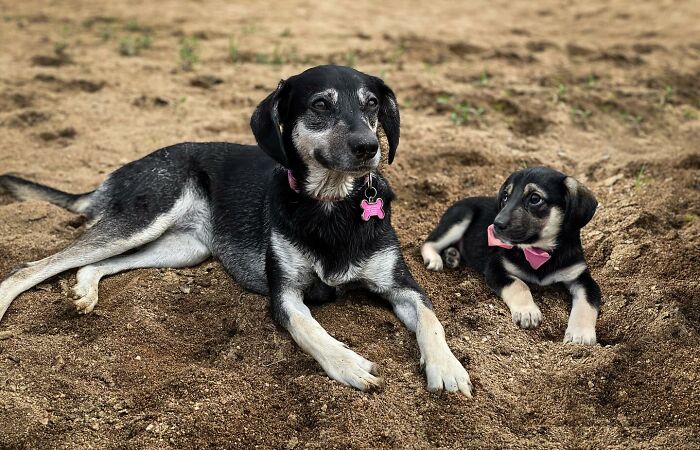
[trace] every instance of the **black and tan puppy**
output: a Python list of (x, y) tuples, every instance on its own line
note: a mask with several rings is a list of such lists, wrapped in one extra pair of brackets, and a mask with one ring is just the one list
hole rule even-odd
[(593, 344), (597, 341), (595, 328), (599, 310), (601, 294), (587, 267), (580, 239), (580, 230), (592, 219), (598, 204), (592, 193), (574, 179), (550, 168), (536, 167), (518, 171), (509, 176), (500, 189), (497, 197), (476, 197), (463, 199), (449, 208), (421, 248), (421, 253), (428, 269), (437, 271), (443, 268), (442, 253), (448, 266), (453, 268), (463, 263), (482, 272), (489, 287), (504, 300), (511, 311), (513, 322), (523, 328), (534, 328), (542, 322), (542, 312), (534, 302), (526, 282), (541, 285), (563, 283), (572, 295), (572, 308), (563, 342)]

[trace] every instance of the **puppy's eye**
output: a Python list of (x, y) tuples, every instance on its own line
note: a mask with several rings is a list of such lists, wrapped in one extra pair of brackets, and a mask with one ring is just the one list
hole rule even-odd
[(312, 104), (312, 108), (319, 111), (325, 111), (329, 109), (328, 104), (325, 100), (321, 99), (316, 99)]
[(534, 193), (529, 197), (529, 203), (534, 206), (541, 204), (543, 201), (542, 197), (538, 194)]
[(509, 195), (508, 193), (504, 193), (502, 199), (502, 205), (505, 205), (509, 197)]
[(378, 104), (378, 100), (376, 98), (372, 97), (367, 102), (367, 107), (370, 108), (376, 108)]

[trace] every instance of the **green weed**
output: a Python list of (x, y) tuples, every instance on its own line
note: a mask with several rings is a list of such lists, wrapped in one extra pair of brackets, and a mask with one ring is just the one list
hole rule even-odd
[(180, 39), (179, 53), (179, 61), (181, 70), (189, 71), (193, 69), (195, 64), (199, 61), (199, 41), (194, 37), (184, 37)]
[(572, 106), (570, 110), (570, 115), (574, 123), (584, 127), (586, 127), (590, 118), (592, 115), (591, 111), (581, 107)]
[(472, 105), (468, 102), (462, 102), (453, 106), (453, 110), (450, 114), (450, 120), (457, 125), (462, 125), (466, 123), (478, 121), (478, 120), (485, 112), (484, 108)]
[(228, 52), (230, 61), (235, 64), (235, 63), (239, 62), (240, 55), (239, 52), (239, 48), (237, 40), (235, 37), (231, 37), (229, 40)]
[(349, 66), (350, 67), (354, 67), (357, 63), (357, 53), (353, 50), (351, 50), (346, 53), (345, 58), (345, 65)]
[(560, 83), (557, 88), (557, 92), (553, 95), (552, 100), (555, 103), (563, 102), (567, 94), (567, 88), (565, 84)]
[(139, 36), (127, 36), (120, 39), (118, 49), (119, 53), (123, 56), (135, 56), (140, 54), (142, 50), (150, 48), (152, 44), (152, 38), (148, 35), (141, 35)]
[(646, 165), (642, 165), (635, 176), (633, 186), (634, 190), (638, 190), (642, 187), (648, 182), (649, 178), (646, 173)]

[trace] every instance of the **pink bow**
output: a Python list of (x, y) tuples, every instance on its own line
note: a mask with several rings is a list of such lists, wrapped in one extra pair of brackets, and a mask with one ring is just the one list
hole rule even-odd
[[(533, 269), (537, 270), (540, 267), (551, 258), (550, 254), (544, 250), (534, 247), (528, 247), (522, 249), (526, 259)], [(487, 228), (488, 246), (495, 246), (507, 249), (513, 248), (512, 245), (507, 244), (495, 237), (494, 230), (494, 225), (492, 224)]]
[(378, 217), (379, 219), (383, 219), (385, 215), (383, 208), (383, 202), (382, 198), (377, 198), (375, 202), (370, 203), (366, 199), (362, 199), (361, 206), (363, 210), (362, 215), (362, 219), (365, 221), (369, 221), (370, 218), (374, 216)]

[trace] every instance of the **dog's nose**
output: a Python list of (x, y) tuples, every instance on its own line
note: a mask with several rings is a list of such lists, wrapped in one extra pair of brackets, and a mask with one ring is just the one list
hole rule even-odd
[(351, 150), (354, 156), (359, 159), (366, 160), (373, 158), (376, 154), (378, 150), (378, 142), (376, 138), (372, 139), (364, 138), (357, 139), (351, 140), (350, 144)]
[(497, 217), (494, 221), (494, 226), (496, 230), (501, 231), (505, 231), (508, 227), (508, 222), (502, 219)]

